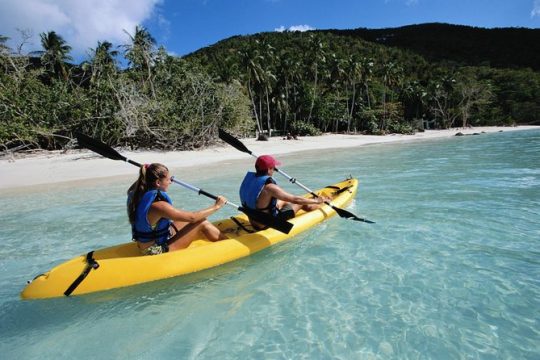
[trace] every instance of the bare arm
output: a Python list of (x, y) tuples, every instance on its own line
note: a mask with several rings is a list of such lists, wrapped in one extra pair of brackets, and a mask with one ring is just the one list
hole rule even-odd
[(166, 218), (175, 221), (182, 221), (192, 223), (203, 220), (221, 208), (227, 201), (224, 197), (219, 196), (215, 203), (210, 207), (193, 212), (175, 208), (165, 201), (159, 201), (152, 204), (148, 215), (148, 219), (151, 224), (156, 223), (161, 218)]
[(305, 205), (322, 204), (325, 199), (321, 197), (315, 198), (306, 198), (299, 196), (294, 195), (287, 192), (275, 184), (267, 184), (264, 189), (265, 192), (272, 197), (287, 202), (301, 205)]

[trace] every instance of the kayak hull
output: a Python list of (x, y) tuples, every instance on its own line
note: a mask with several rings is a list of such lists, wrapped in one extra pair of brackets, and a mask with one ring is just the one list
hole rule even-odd
[[(256, 232), (248, 232), (252, 229), (244, 213), (234, 216), (236, 222), (231, 219), (224, 219), (213, 223), (230, 238), (217, 242), (211, 242), (205, 239), (197, 239), (186, 249), (153, 256), (141, 256), (135, 241), (94, 251), (91, 257), (97, 265), (90, 266), (86, 254), (71, 259), (38, 276), (25, 287), (21, 293), (21, 298), (26, 299), (48, 298), (64, 296), (66, 292), (83, 273), (87, 273), (70, 295), (78, 295), (128, 286), (187, 274), (221, 265), (248, 256), (303, 232), (337, 214), (331, 206), (325, 205), (319, 209), (309, 212), (299, 212), (294, 219), (288, 220), (295, 225), (288, 235), (271, 228)], [(332, 206), (343, 208), (351, 202), (357, 191), (358, 183), (357, 179), (348, 179), (339, 183), (321, 189), (315, 192), (319, 195), (332, 197)], [(238, 222), (244, 227), (238, 226)]]

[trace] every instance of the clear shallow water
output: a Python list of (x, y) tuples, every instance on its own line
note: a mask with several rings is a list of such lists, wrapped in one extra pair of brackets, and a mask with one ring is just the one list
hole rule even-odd
[[(17, 297), (27, 280), (78, 254), (125, 241), (130, 237), (124, 210), (124, 193), (129, 180), (72, 188), (51, 186), (34, 192), (1, 195), (0, 260), (0, 354), (7, 359), (59, 358), (190, 359), (303, 359), (462, 359), (539, 359), (540, 351), (540, 131), (517, 131), (432, 141), (372, 146), (321, 153), (301, 153), (282, 158), (285, 170), (315, 190), (351, 174), (362, 181), (351, 211), (378, 223), (372, 225), (335, 218), (290, 241), (236, 262), (188, 276), (79, 297), (23, 302)], [(237, 203), (237, 187), (253, 160), (247, 156), (245, 161), (226, 164), (213, 178), (207, 173), (174, 173), (180, 178), (213, 193), (221, 192)], [(189, 210), (207, 205), (209, 201), (179, 187), (171, 188), (172, 198)], [(300, 191), (278, 178), (288, 190)], [(220, 216), (232, 215), (235, 210), (226, 210)]]

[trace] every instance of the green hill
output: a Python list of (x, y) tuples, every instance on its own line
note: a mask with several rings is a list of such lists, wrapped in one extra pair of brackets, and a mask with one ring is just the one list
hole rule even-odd
[(486, 65), (501, 68), (523, 68), (528, 67), (536, 71), (540, 70), (540, 29), (518, 28), (498, 28), (490, 29), (466, 26), (437, 23), (429, 23), (396, 28), (370, 29), (362, 28), (351, 30), (320, 30), (324, 32), (329, 31), (337, 35), (357, 37), (379, 44), (411, 50), (423, 56), (430, 61), (442, 61), (447, 60), (470, 65), (479, 66)]
[[(288, 130), (294, 122), (300, 127), (312, 126), (323, 131), (364, 131), (375, 133), (411, 131), (422, 122), (435, 123), (435, 127), (523, 123), (535, 123), (540, 117), (540, 29), (486, 29), (444, 24), (424, 24), (391, 29), (319, 30), (307, 32), (261, 33), (248, 36), (235, 36), (190, 54), (185, 58), (201, 65), (219, 81), (228, 82), (235, 80), (244, 84), (249, 94), (260, 130), (272, 128)], [(264, 119), (272, 119), (274, 126)]]

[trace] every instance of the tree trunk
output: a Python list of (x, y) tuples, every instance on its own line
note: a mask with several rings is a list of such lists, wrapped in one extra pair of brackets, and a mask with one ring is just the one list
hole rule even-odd
[(309, 112), (307, 121), (309, 122), (311, 121), (312, 113), (314, 106), (316, 96), (318, 80), (318, 68), (316, 64), (315, 68), (314, 85), (312, 99)]
[(267, 120), (268, 132), (268, 136), (271, 137), (271, 117), (269, 99), (269, 94), (268, 89), (265, 90), (267, 109)]
[(253, 96), (251, 87), (248, 81), (248, 91), (253, 108), (253, 112), (256, 119), (256, 123), (258, 132), (261, 133), (262, 131), (261, 126), (257, 112), (255, 101)]
[(356, 98), (356, 86), (353, 82), (352, 87), (352, 100), (350, 108), (350, 111), (348, 115), (347, 124), (347, 132), (350, 132), (350, 126), (354, 111), (355, 104)]

